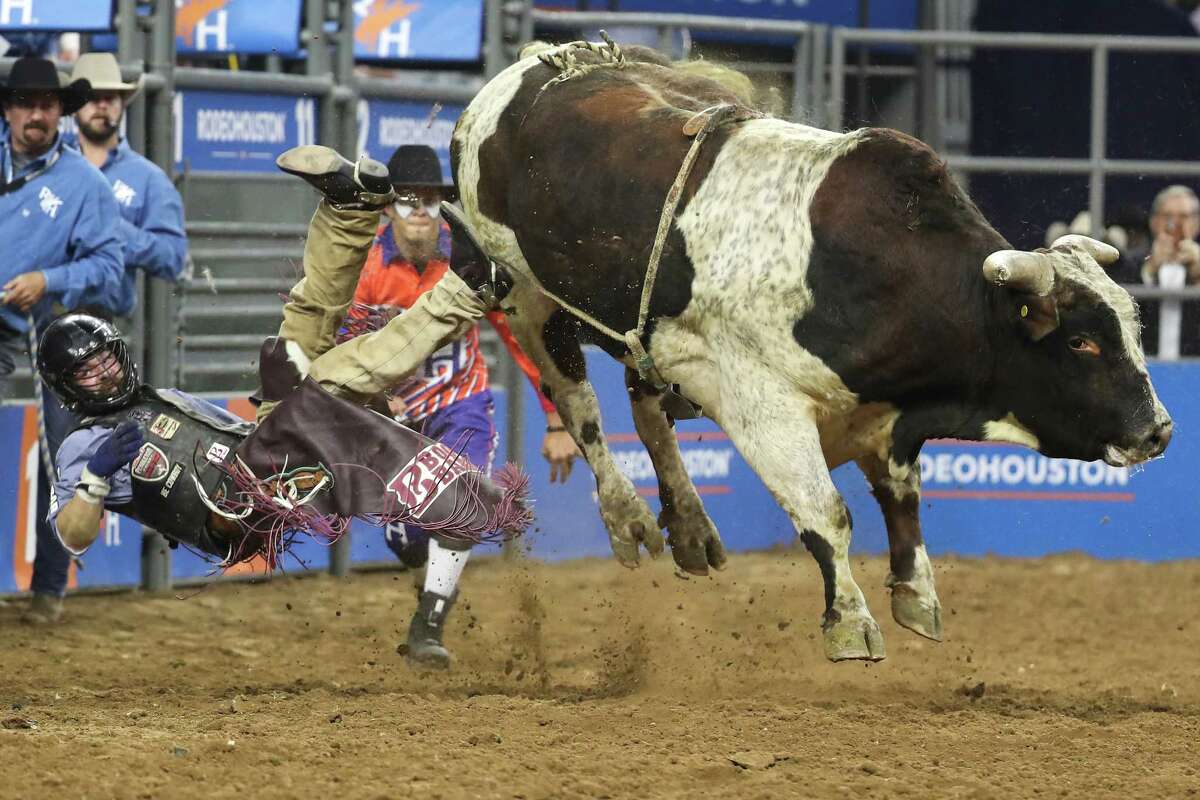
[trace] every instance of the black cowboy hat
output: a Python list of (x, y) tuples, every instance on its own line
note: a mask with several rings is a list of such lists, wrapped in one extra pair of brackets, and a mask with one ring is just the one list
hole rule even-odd
[(87, 102), (91, 92), (91, 85), (85, 78), (68, 83), (50, 60), (34, 57), (22, 57), (13, 63), (6, 82), (0, 86), (0, 101), (6, 102), (15, 94), (38, 92), (53, 92), (58, 94), (62, 102), (64, 115), (74, 113)]
[(426, 187), (442, 189), (447, 195), (454, 195), (454, 184), (444, 180), (441, 163), (435, 151), (427, 145), (401, 145), (395, 150), (387, 164), (390, 182), (395, 186), (410, 187)]

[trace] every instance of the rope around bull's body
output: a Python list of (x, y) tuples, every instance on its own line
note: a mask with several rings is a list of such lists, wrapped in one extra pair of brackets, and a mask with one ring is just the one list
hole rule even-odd
[(537, 282), (533, 284), (538, 291), (551, 299), (565, 310), (597, 330), (629, 348), (639, 375), (659, 389), (668, 386), (658, 373), (652, 358), (646, 350), (642, 340), (649, 317), (649, 310), (652, 294), (666, 241), (683, 191), (702, 145), (709, 134), (735, 110), (735, 106), (723, 105), (701, 112), (707, 115), (706, 121), (695, 137), (666, 196), (660, 217), (643, 284), (636, 327), (621, 333), (550, 291)]
[[(661, 390), (668, 386), (657, 370), (642, 341), (649, 315), (650, 302), (666, 240), (684, 189), (702, 145), (711, 132), (739, 109), (734, 105), (722, 104), (698, 112), (705, 117), (704, 125), (697, 131), (666, 196), (660, 217), (643, 284), (636, 327), (621, 333), (545, 288), (538, 280), (533, 282), (534, 287), (565, 310), (595, 329), (629, 348), (640, 377)], [(538, 58), (541, 62), (560, 71), (559, 75), (541, 87), (532, 107), (546, 90), (553, 86), (596, 69), (612, 67), (623, 68), (626, 62), (620, 48), (602, 29), (600, 35), (606, 44), (581, 41), (573, 42), (553, 53), (540, 54)], [(578, 64), (573, 51), (581, 49), (598, 54), (604, 60), (598, 64)]]

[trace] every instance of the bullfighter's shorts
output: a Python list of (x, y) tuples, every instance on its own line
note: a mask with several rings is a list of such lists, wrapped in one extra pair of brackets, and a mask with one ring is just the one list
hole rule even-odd
[[(435, 412), (414, 425), (415, 430), (457, 451), (490, 476), (498, 442), (494, 419), (494, 401), (489, 389), (459, 401), (455, 402)], [(425, 563), (428, 546), (429, 533), (416, 525), (396, 525), (387, 527), (385, 541), (390, 549), (408, 566), (416, 568)], [(445, 542), (452, 549), (458, 549), (455, 542)]]

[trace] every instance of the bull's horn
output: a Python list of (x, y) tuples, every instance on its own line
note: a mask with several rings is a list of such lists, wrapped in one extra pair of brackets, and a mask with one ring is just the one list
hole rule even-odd
[(1054, 286), (1054, 273), (1052, 264), (1048, 258), (1041, 254), (1014, 250), (1001, 250), (993, 253), (986, 258), (983, 265), (983, 276), (991, 283), (1042, 296), (1047, 295)]
[(1084, 250), (1102, 266), (1107, 266), (1116, 262), (1120, 256), (1119, 251), (1108, 244), (1080, 234), (1070, 234), (1059, 237), (1055, 240), (1052, 247), (1063, 245), (1070, 247), (1078, 247)]

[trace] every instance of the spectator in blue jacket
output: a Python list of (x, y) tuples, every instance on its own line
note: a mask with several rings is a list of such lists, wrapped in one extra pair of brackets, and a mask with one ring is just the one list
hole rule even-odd
[(131, 314), (136, 302), (136, 277), (139, 270), (149, 277), (176, 282), (184, 270), (187, 253), (182, 199), (166, 174), (156, 165), (133, 150), (120, 134), (121, 119), (129, 105), (140, 93), (142, 83), (126, 83), (121, 80), (120, 67), (111, 53), (89, 53), (81, 56), (75, 66), (71, 79), (87, 79), (92, 87), (90, 99), (75, 115), (80, 152), (108, 178), (121, 216), (119, 226), (124, 248), (125, 272), (118, 290), (111, 296), (87, 296), (85, 304), (99, 307), (119, 316)]
[[(51, 61), (38, 58), (21, 58), (14, 62), (7, 83), (0, 86), (5, 123), (0, 129), (0, 242), (4, 242), (0, 266), (0, 400), (12, 397), (11, 376), (19, 363), (28, 363), (27, 340), (60, 311), (77, 307), (87, 294), (115, 292), (122, 277), (123, 259), (119, 233), (113, 222), (120, 214), (105, 177), (74, 150), (65, 147), (57, 128), (62, 114), (77, 111), (87, 99), (91, 87), (85, 80), (64, 85)], [(33, 583), (35, 617), (56, 618), (61, 611), (61, 595), (70, 559), (51, 529), (41, 522), (45, 511), (39, 510), (38, 538)], [(49, 391), (43, 405), (46, 451), (43, 463), (49, 461), (74, 422)], [(43, 474), (38, 493), (40, 509), (46, 508), (51, 476)]]

